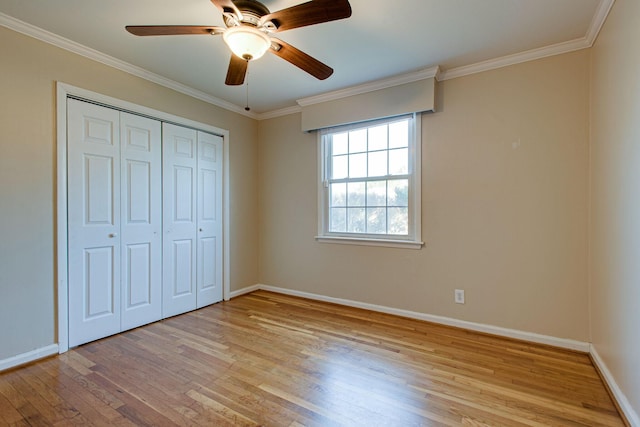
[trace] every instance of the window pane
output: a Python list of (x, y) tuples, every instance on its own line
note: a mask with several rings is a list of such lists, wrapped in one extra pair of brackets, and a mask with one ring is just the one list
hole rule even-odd
[(400, 122), (393, 123), (389, 125), (389, 148), (393, 148), (406, 147), (408, 146), (409, 123), (408, 119)]
[(371, 151), (383, 150), (387, 149), (387, 125), (382, 125), (374, 127), (368, 129), (368, 150)]
[(408, 180), (404, 179), (405, 180), (392, 180), (388, 182), (388, 206), (401, 207), (408, 207)]
[[(413, 145), (419, 136), (414, 134), (414, 120), (406, 115), (364, 124), (351, 124), (336, 128), (323, 136), (320, 142), (326, 145), (326, 156), (319, 157), (319, 165), (326, 174), (326, 182), (321, 184), (321, 205), (318, 209), (322, 217), (321, 222), (325, 228), (321, 233), (358, 235), (396, 240), (413, 239), (414, 207), (420, 208), (420, 195), (413, 191), (414, 173), (420, 173), (419, 158), (415, 164), (412, 155), (421, 148)], [(420, 219), (420, 214), (417, 209), (415, 215)]]
[(348, 177), (348, 155), (342, 155), (340, 156), (336, 156), (332, 157), (332, 179), (340, 179)]
[(356, 233), (365, 233), (365, 208), (348, 208), (347, 219), (348, 228), (347, 226), (347, 232)]
[(372, 207), (382, 207), (386, 206), (387, 200), (387, 181), (377, 181), (373, 182), (367, 182), (367, 206)]
[(360, 182), (358, 183), (348, 183), (348, 206), (353, 207), (365, 207), (365, 182)]
[(336, 134), (332, 135), (332, 155), (347, 154), (348, 152), (348, 132)]
[(367, 129), (360, 129), (362, 130), (353, 131), (349, 132), (349, 153), (358, 153), (367, 151)]
[(387, 150), (383, 151), (370, 152), (368, 155), (368, 177), (383, 176), (387, 176)]
[(400, 235), (404, 235), (408, 234), (408, 208), (388, 208), (388, 234)]
[(332, 183), (331, 186), (331, 207), (335, 207), (346, 206), (346, 183)]
[(330, 208), (330, 230), (328, 231), (335, 232), (346, 232), (346, 216), (347, 208)]
[(367, 153), (359, 154), (349, 155), (349, 178), (359, 178), (367, 176)]
[(405, 149), (397, 149), (389, 151), (389, 175), (404, 175), (408, 174), (408, 149), (404, 148)]
[(386, 234), (386, 208), (367, 208), (367, 233), (376, 234)]

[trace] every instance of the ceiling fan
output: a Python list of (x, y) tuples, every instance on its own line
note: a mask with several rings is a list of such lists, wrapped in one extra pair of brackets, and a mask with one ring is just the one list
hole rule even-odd
[(314, 0), (271, 13), (269, 9), (257, 0), (210, 0), (222, 13), (226, 28), (215, 26), (167, 25), (126, 26), (126, 30), (132, 34), (139, 36), (180, 35), (221, 35), (233, 53), (230, 62), (225, 82), (228, 85), (243, 85), (249, 61), (259, 59), (267, 50), (321, 80), (328, 78), (333, 72), (332, 68), (285, 42), (271, 36), (272, 34), (296, 28), (347, 18), (351, 16), (351, 7), (348, 0)]

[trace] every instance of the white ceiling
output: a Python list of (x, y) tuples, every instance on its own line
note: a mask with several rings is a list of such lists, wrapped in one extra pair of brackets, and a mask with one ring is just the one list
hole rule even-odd
[[(590, 46), (597, 34), (613, 0), (351, 0), (352, 12), (351, 18), (278, 33), (278, 37), (333, 67), (335, 72), (328, 80), (320, 81), (270, 53), (250, 64), (248, 78), (251, 115), (263, 116), (297, 106), (295, 100), (416, 72), (439, 65), (446, 78)], [(246, 86), (229, 87), (224, 84), (230, 53), (220, 36), (185, 36), (135, 37), (124, 30), (125, 25), (224, 25), (219, 12), (209, 0), (0, 0), (0, 24), (111, 64), (239, 112), (245, 112)], [(305, 0), (262, 0), (272, 12), (298, 4)]]

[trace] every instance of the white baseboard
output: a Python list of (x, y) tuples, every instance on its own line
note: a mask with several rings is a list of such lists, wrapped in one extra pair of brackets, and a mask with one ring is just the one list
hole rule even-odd
[(234, 291), (230, 292), (230, 295), (229, 293), (230, 298), (233, 298), (262, 289), (260, 285), (255, 285), (247, 287)]
[(22, 365), (28, 363), (53, 355), (58, 354), (58, 344), (51, 344), (51, 345), (37, 349), (11, 357), (6, 359), (0, 360), (0, 372), (8, 369)]
[(320, 301), (327, 302), (384, 313), (456, 327), (521, 340), (589, 353), (590, 349), (590, 343), (560, 338), (494, 326), (423, 313), (349, 300), (293, 290), (262, 284), (252, 286), (234, 291), (231, 297), (241, 295), (258, 290), (263, 290)]
[(626, 396), (619, 387), (613, 376), (596, 350), (593, 344), (590, 345), (590, 354), (594, 363), (597, 367), (600, 373), (610, 390), (620, 409), (632, 427), (640, 427), (640, 417), (629, 402)]

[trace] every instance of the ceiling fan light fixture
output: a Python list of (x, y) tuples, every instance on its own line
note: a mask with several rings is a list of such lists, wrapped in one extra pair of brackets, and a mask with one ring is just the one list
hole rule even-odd
[(265, 52), (269, 49), (271, 42), (270, 38), (263, 32), (253, 27), (241, 25), (236, 27), (230, 28), (225, 31), (223, 35), (224, 40), (234, 54), (239, 57), (248, 61), (257, 59), (263, 56)]

